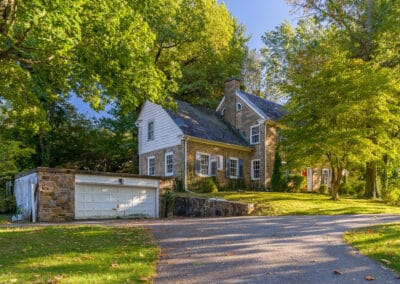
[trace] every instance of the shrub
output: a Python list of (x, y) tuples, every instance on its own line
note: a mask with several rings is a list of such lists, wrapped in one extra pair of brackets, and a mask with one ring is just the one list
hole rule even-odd
[(218, 192), (218, 188), (213, 178), (201, 178), (191, 184), (191, 189), (196, 192), (203, 193), (214, 193)]
[(393, 179), (392, 181), (391, 179), (388, 185), (388, 188), (383, 187), (381, 191), (382, 195), (382, 199), (388, 203), (394, 205), (400, 205), (400, 180), (398, 179)]
[(0, 213), (8, 213), (15, 212), (16, 208), (16, 203), (15, 196), (13, 195), (6, 195), (5, 191), (4, 189), (0, 189)]
[(282, 161), (278, 151), (276, 151), (275, 156), (274, 162), (273, 173), (271, 179), (271, 190), (281, 192), (286, 190), (286, 183), (284, 175), (282, 171)]
[(293, 192), (299, 192), (305, 187), (306, 183), (306, 178), (303, 176), (299, 174), (290, 174), (288, 180), (288, 188)]
[(324, 194), (328, 194), (329, 192), (329, 187), (327, 185), (323, 184), (321, 184), (318, 190), (318, 193)]

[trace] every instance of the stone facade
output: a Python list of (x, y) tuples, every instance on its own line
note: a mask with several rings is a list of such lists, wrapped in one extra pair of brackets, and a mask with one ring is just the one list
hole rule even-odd
[(38, 220), (42, 222), (51, 222), (68, 221), (74, 219), (74, 201), (75, 179), (75, 175), (73, 171), (64, 171), (40, 170), (38, 173), (38, 192), (39, 196), (38, 211)]
[(165, 154), (169, 152), (173, 153), (173, 177), (183, 180), (184, 176), (184, 169), (183, 165), (184, 157), (184, 149), (182, 145), (171, 147), (145, 153), (140, 155), (140, 160), (139, 165), (140, 163), (139, 174), (142, 175), (148, 175), (148, 157), (155, 157), (155, 176), (165, 176)]
[(251, 168), (250, 163), (251, 153), (243, 150), (209, 144), (202, 143), (191, 141), (190, 142), (190, 138), (187, 143), (187, 168), (188, 185), (189, 189), (192, 182), (194, 182), (198, 179), (204, 177), (200, 177), (195, 174), (195, 169), (196, 153), (202, 153), (212, 155), (223, 155), (223, 166), (221, 171), (217, 169), (216, 174), (216, 179), (220, 188), (225, 188), (229, 187), (238, 182), (240, 183), (239, 179), (232, 179), (226, 177), (226, 157), (234, 157), (243, 160), (243, 175), (244, 179), (243, 180), (244, 184), (248, 185), (250, 181), (250, 174)]
[(174, 210), (174, 216), (193, 217), (220, 217), (243, 216), (247, 216), (256, 214), (257, 210), (255, 204), (250, 204), (214, 199), (199, 198), (187, 197), (179, 197), (175, 199)]

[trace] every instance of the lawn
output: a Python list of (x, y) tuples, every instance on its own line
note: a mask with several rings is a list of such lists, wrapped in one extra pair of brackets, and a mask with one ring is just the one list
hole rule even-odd
[(53, 226), (49, 227), (0, 227), (0, 283), (7, 283), (125, 283), (152, 282), (155, 271), (158, 249), (153, 242), (147, 229), (140, 228), (95, 226)]
[(372, 258), (386, 266), (390, 267), (400, 274), (400, 224), (386, 224), (388, 225), (383, 225), (347, 232), (344, 236), (345, 241), (357, 249), (363, 254)]
[(381, 201), (373, 200), (358, 199), (350, 197), (341, 197), (341, 201), (334, 201), (330, 200), (330, 196), (316, 193), (289, 193), (267, 192), (219, 192), (210, 194), (196, 194), (196, 196), (203, 197), (212, 197), (248, 203), (257, 203), (260, 210), (258, 214), (270, 216), (281, 215), (327, 215), (350, 214), (377, 214), (381, 213), (392, 214), (400, 214), (400, 207), (388, 205)]

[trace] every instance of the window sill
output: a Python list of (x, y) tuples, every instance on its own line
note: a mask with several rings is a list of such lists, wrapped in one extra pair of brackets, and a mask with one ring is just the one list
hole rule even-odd
[(165, 176), (173, 176), (174, 175), (173, 171), (172, 173), (165, 173)]

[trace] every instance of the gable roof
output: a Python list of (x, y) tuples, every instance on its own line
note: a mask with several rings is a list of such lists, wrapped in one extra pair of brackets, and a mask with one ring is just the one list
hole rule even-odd
[(253, 108), (257, 113), (262, 114), (263, 118), (274, 121), (280, 120), (279, 119), (284, 115), (283, 106), (279, 104), (262, 98), (255, 95), (251, 94), (238, 90), (237, 89), (236, 94), (239, 96), (249, 104), (249, 106)]
[(204, 108), (190, 105), (185, 102), (177, 100), (177, 113), (171, 110), (167, 110), (167, 112), (177, 125), (183, 132), (186, 135), (208, 140), (217, 141), (219, 142), (242, 146), (249, 146), (245, 139), (241, 137), (238, 133), (228, 126), (214, 111)]

